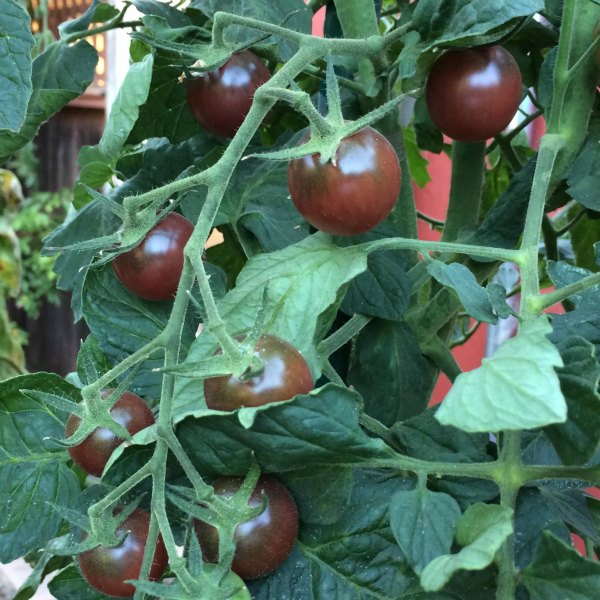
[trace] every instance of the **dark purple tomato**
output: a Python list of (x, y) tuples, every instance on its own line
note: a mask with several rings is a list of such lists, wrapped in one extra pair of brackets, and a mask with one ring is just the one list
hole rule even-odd
[(510, 53), (500, 46), (450, 50), (443, 53), (433, 66), (429, 74), (426, 86), (426, 102), (432, 120), (442, 132), (454, 140), (463, 141), (482, 141), (496, 135), (506, 128), (514, 116), (521, 101), (522, 93), (522, 78), (518, 65)]
[[(100, 477), (112, 453), (123, 441), (108, 429), (101, 427), (95, 429), (84, 441), (77, 445), (67, 448), (74, 462), (89, 474)], [(140, 396), (126, 390), (120, 397), (110, 411), (114, 420), (121, 425), (132, 435), (153, 424), (155, 420), (151, 410)], [(66, 437), (71, 436), (76, 430), (81, 420), (78, 416), (70, 413), (66, 425)], [(101, 391), (101, 398), (107, 398), (113, 390), (109, 389)]]
[(245, 407), (255, 407), (278, 401), (288, 400), (298, 394), (305, 394), (313, 390), (314, 384), (307, 362), (294, 346), (283, 339), (270, 335), (262, 335), (255, 345), (255, 355), (260, 358), (263, 364), (263, 369), (252, 377), (244, 380), (232, 375), (209, 378), (204, 381), (204, 395), (208, 407), (215, 410), (230, 411)]
[(184, 259), (184, 248), (193, 231), (193, 223), (177, 213), (170, 213), (152, 229), (151, 229), (139, 245), (131, 250), (117, 256), (112, 263), (117, 276), (126, 289), (138, 296), (147, 300), (158, 301), (171, 299), (177, 290), (183, 267)]
[(271, 74), (263, 62), (250, 51), (245, 50), (233, 55), (224, 65), (217, 69), (187, 82), (187, 97), (190, 108), (195, 119), (208, 131), (215, 135), (227, 138), (232, 138), (243, 122), (250, 109), (256, 89), (270, 79)]
[[(119, 598), (127, 598), (133, 596), (135, 592), (135, 586), (124, 582), (128, 580), (135, 580), (139, 578), (150, 522), (150, 513), (138, 508), (116, 529), (117, 536), (127, 533), (126, 537), (120, 545), (111, 548), (100, 545), (79, 555), (78, 560), (79, 567), (83, 576), (90, 585), (102, 593)], [(159, 535), (149, 575), (151, 581), (157, 580), (163, 575), (168, 563), (168, 557), (162, 537)]]
[(398, 158), (394, 149), (385, 137), (370, 127), (366, 127), (342, 140), (336, 153), (335, 162), (322, 163), (318, 153), (290, 161), (288, 171), (288, 185), (291, 197), (297, 209), (307, 221), (317, 229), (334, 235), (351, 236), (369, 231), (386, 218), (392, 209), (399, 194), (401, 173)]
[[(256, 487), (249, 499), (249, 507), (262, 507), (263, 493), (269, 503), (260, 515), (237, 526), (234, 536), (236, 548), (231, 570), (244, 580), (253, 579), (275, 571), (286, 559), (292, 550), (298, 534), (298, 513), (294, 499), (286, 487), (274, 477), (264, 475), (259, 478)], [(215, 528), (201, 521), (195, 520), (195, 530), (206, 562), (218, 562), (218, 533)], [(230, 499), (243, 483), (243, 477), (224, 477), (217, 480), (214, 484), (215, 493), (224, 499)]]

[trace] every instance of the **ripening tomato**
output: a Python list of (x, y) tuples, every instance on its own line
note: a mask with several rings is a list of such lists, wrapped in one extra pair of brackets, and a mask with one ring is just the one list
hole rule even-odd
[(176, 292), (183, 268), (184, 260), (184, 248), (192, 234), (194, 227), (190, 221), (176, 213), (170, 213), (153, 228), (152, 228), (138, 246), (117, 256), (112, 263), (116, 275), (126, 289), (144, 299), (153, 301), (170, 300)]
[(207, 406), (215, 410), (231, 411), (244, 407), (253, 407), (260, 406), (273, 402), (287, 400), (299, 394), (306, 394), (314, 388), (314, 382), (306, 361), (294, 346), (285, 340), (272, 335), (262, 335), (255, 345), (255, 355), (263, 362), (263, 370), (245, 380), (232, 375), (209, 378), (204, 381), (204, 393)]
[(454, 140), (471, 142), (485, 140), (498, 134), (508, 125), (516, 113), (522, 97), (522, 77), (516, 61), (508, 51), (499, 46), (449, 50), (443, 53), (433, 66), (428, 77), (426, 87), (426, 102), (432, 120), (442, 132)]
[(393, 147), (386, 138), (371, 127), (366, 127), (342, 140), (336, 153), (335, 161), (322, 163), (318, 153), (290, 161), (288, 169), (288, 185), (291, 197), (297, 209), (308, 222), (321, 231), (340, 236), (352, 236), (371, 230), (389, 215), (399, 194), (401, 174), (398, 158)]
[[(100, 477), (112, 453), (123, 441), (108, 429), (101, 427), (95, 429), (84, 441), (77, 445), (68, 448), (69, 453), (74, 462), (89, 474)], [(141, 397), (129, 391), (125, 391), (111, 409), (110, 413), (115, 421), (124, 427), (132, 435), (153, 424), (155, 420), (151, 410)], [(76, 430), (81, 420), (78, 416), (70, 413), (66, 425), (66, 437), (71, 436)], [(102, 399), (108, 397), (113, 390), (107, 389), (101, 392)]]
[(271, 78), (270, 72), (263, 62), (250, 51), (245, 50), (233, 55), (224, 65), (217, 69), (187, 82), (187, 97), (189, 106), (195, 119), (208, 131), (215, 135), (227, 138), (232, 138), (243, 122), (251, 107), (255, 90)]
[[(263, 512), (258, 516), (237, 526), (234, 536), (236, 549), (231, 569), (244, 580), (253, 579), (271, 573), (283, 563), (292, 551), (298, 532), (298, 513), (295, 501), (286, 487), (274, 477), (264, 475), (259, 478), (256, 486), (249, 499), (249, 507), (262, 507), (264, 493), (268, 502)], [(194, 526), (206, 562), (218, 562), (218, 532), (214, 527), (196, 519)], [(243, 477), (224, 477), (217, 480), (213, 485), (216, 494), (223, 499), (230, 499), (243, 483)]]
[[(108, 547), (100, 545), (80, 554), (77, 558), (80, 570), (83, 576), (90, 585), (102, 593), (119, 598), (128, 598), (134, 595), (136, 587), (124, 581), (139, 579), (147, 537), (150, 524), (150, 514), (144, 510), (136, 508), (116, 530), (116, 536), (127, 533), (124, 539), (117, 547)], [(167, 568), (168, 558), (165, 546), (161, 536), (159, 535), (148, 579), (152, 581), (159, 579)]]

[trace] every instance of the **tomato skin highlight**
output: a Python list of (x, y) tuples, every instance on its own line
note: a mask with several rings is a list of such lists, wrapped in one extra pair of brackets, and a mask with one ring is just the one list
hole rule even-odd
[[(249, 507), (261, 507), (263, 502), (262, 493), (266, 495), (268, 503), (264, 511), (258, 516), (238, 526), (234, 535), (236, 550), (231, 570), (244, 580), (254, 579), (275, 571), (287, 558), (292, 550), (298, 535), (298, 513), (295, 501), (286, 487), (277, 479), (271, 476), (262, 475), (250, 497)], [(203, 554), (204, 561), (216, 563), (218, 559), (218, 532), (214, 527), (196, 519), (194, 526)], [(243, 477), (221, 477), (213, 484), (216, 494), (224, 499), (231, 498), (243, 482)]]
[(307, 221), (317, 229), (334, 235), (351, 236), (371, 230), (388, 216), (394, 206), (400, 190), (401, 174), (398, 158), (393, 147), (386, 138), (371, 127), (366, 127), (342, 140), (336, 152), (335, 162), (321, 163), (319, 154), (310, 155), (290, 161), (288, 169), (288, 185), (291, 197), (297, 209)]
[(184, 247), (191, 236), (194, 228), (193, 224), (186, 218), (176, 213), (169, 213), (164, 219), (152, 228), (138, 246), (117, 256), (112, 262), (113, 267), (117, 277), (128, 291), (144, 299), (152, 301), (160, 301), (172, 299), (176, 292), (183, 268), (184, 258)]
[(515, 115), (522, 98), (522, 77), (517, 63), (510, 53), (500, 46), (449, 50), (443, 53), (434, 64), (429, 74), (426, 86), (426, 103), (432, 120), (441, 131), (454, 140), (470, 142), (481, 141), (491, 138), (505, 129)]
[[(117, 535), (127, 532), (127, 536), (120, 545), (112, 548), (100, 545), (80, 554), (77, 558), (80, 570), (83, 576), (90, 585), (99, 591), (110, 596), (121, 598), (128, 598), (134, 595), (135, 587), (124, 580), (134, 580), (139, 578), (150, 522), (150, 513), (137, 507), (132, 513), (116, 530)], [(160, 578), (166, 569), (168, 562), (167, 552), (162, 538), (159, 534), (148, 580), (154, 581)]]
[(255, 353), (261, 360), (264, 366), (263, 371), (244, 381), (233, 375), (228, 375), (204, 379), (204, 393), (207, 406), (213, 410), (230, 411), (245, 407), (255, 407), (278, 401), (288, 400), (298, 394), (306, 394), (314, 388), (314, 382), (306, 361), (294, 346), (283, 339), (270, 335), (261, 335), (255, 346)]
[(235, 54), (222, 66), (187, 82), (187, 94), (188, 104), (195, 119), (209, 132), (219, 137), (232, 138), (243, 122), (251, 107), (255, 90), (270, 79), (271, 75), (267, 67), (258, 57), (247, 49)]
[[(112, 453), (123, 441), (108, 429), (101, 427), (95, 429), (84, 441), (67, 449), (73, 461), (85, 471), (91, 475), (101, 477), (104, 469)], [(114, 420), (123, 426), (132, 435), (155, 423), (155, 419), (151, 410), (141, 397), (129, 391), (124, 391), (110, 411)], [(71, 436), (76, 430), (81, 420), (78, 416), (70, 413), (66, 425), (66, 437)], [(101, 392), (102, 399), (108, 397), (113, 390), (107, 389)]]

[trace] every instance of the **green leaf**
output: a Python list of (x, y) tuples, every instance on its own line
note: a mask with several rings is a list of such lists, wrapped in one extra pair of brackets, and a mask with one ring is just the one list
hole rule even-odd
[(355, 483), (349, 502), (339, 507), (340, 520), (331, 526), (302, 526), (296, 550), (280, 568), (271, 575), (247, 583), (254, 600), (271, 600), (278, 598), (289, 600), (313, 600), (330, 599), (351, 600), (384, 599), (411, 597), (403, 594), (410, 588), (416, 587), (416, 578), (392, 535), (389, 512), (390, 498), (394, 493), (414, 484), (409, 480), (383, 476), (379, 473), (359, 470), (355, 472)]
[[(555, 286), (558, 289), (577, 282), (593, 273), (591, 271), (581, 267), (574, 266), (566, 262), (561, 261), (557, 262), (552, 261), (548, 261), (547, 266), (547, 272)], [(578, 308), (591, 308), (595, 307), (600, 289), (600, 285), (585, 289), (587, 290), (573, 294), (568, 299)]]
[[(324, 234), (316, 234), (280, 251), (257, 255), (248, 261), (238, 276), (237, 285), (218, 304), (221, 316), (227, 323), (229, 332), (234, 335), (248, 332), (254, 326), (258, 313), (262, 310), (263, 332), (274, 334), (293, 344), (305, 357), (314, 376), (318, 373), (319, 363), (314, 344), (322, 313), (339, 303), (339, 290), (347, 283), (366, 268), (366, 251), (362, 247), (338, 248)], [(177, 388), (175, 411), (175, 422), (202, 409), (202, 385), (196, 380), (180, 379)], [(184, 364), (196, 362), (213, 354), (216, 349), (216, 340), (210, 332), (206, 332), (195, 340)]]
[(498, 322), (498, 317), (494, 311), (489, 297), (485, 289), (478, 284), (476, 279), (472, 272), (464, 265), (460, 263), (456, 263), (446, 264), (437, 260), (432, 260), (427, 266), (428, 272), (440, 283), (453, 289), (459, 297), (466, 311), (477, 320), (494, 324)]
[(575, 262), (577, 266), (585, 268), (595, 272), (600, 270), (600, 266), (597, 264), (594, 246), (600, 239), (600, 220), (596, 219), (591, 219), (588, 215), (584, 215), (570, 230), (570, 235), (573, 248), (575, 255)]
[(411, 179), (422, 189), (431, 179), (427, 169), (429, 162), (421, 153), (419, 149), (415, 127), (404, 127), (402, 131), (403, 140), (407, 158)]
[(450, 426), (442, 425), (435, 417), (435, 409), (428, 409), (420, 414), (394, 426), (391, 431), (397, 441), (408, 455), (422, 460), (446, 462), (484, 462), (492, 459), (485, 451), (489, 438), (488, 433), (474, 434), (465, 432)]
[(495, 355), (482, 361), (482, 366), (472, 371), (460, 374), (435, 415), (442, 424), (452, 425), (465, 431), (478, 432), (529, 429), (566, 421), (567, 408), (554, 367), (563, 365), (558, 349), (546, 338), (550, 328), (545, 317), (541, 317), (526, 330), (508, 340), (496, 351)]
[(76, 183), (75, 194), (76, 206), (80, 206), (90, 198), (85, 186), (96, 188), (110, 180), (117, 158), (138, 118), (140, 105), (147, 101), (152, 74), (153, 56), (148, 53), (140, 63), (133, 64), (129, 69), (114, 101), (101, 139), (98, 145), (93, 147), (84, 147), (81, 152), (78, 161), (82, 169)]
[[(433, 368), (421, 353), (416, 336), (408, 324), (404, 322), (392, 322), (374, 319), (361, 332), (356, 341), (348, 377), (348, 383), (354, 386), (361, 394), (365, 401), (365, 412), (388, 426), (419, 413), (427, 406), (429, 391), (428, 382)], [(388, 375), (394, 373), (393, 378)]]
[(107, 596), (99, 592), (93, 588), (85, 581), (77, 567), (71, 566), (61, 572), (49, 582), (48, 588), (53, 597), (59, 600), (106, 600)]
[(540, 0), (501, 0), (491, 3), (486, 0), (455, 0), (451, 2), (444, 0), (422, 0), (417, 6), (413, 15), (413, 28), (420, 33), (422, 39), (438, 46), (455, 46), (472, 45), (473, 38), (479, 38), (485, 34), (490, 34), (490, 42), (502, 36), (502, 32), (495, 31), (514, 20), (522, 17), (531, 16), (544, 9), (544, 2)]
[(538, 488), (525, 487), (519, 491), (515, 512), (515, 562), (518, 568), (523, 568), (531, 562), (538, 548), (544, 531), (549, 531), (566, 542), (570, 542), (570, 533), (555, 508), (542, 493)]
[(401, 490), (392, 497), (390, 508), (390, 522), (393, 533), (401, 549), (416, 572), (421, 573), (428, 563), (439, 556), (450, 552), (457, 522), (461, 515), (460, 509), (456, 501), (449, 495), (430, 491), (425, 488), (417, 488), (413, 490)]
[(34, 39), (31, 33), (31, 25), (28, 13), (16, 0), (8, 0), (4, 3), (0, 19), (0, 72), (0, 130), (6, 129), (12, 132), (17, 132), (23, 124), (27, 110), (27, 106), (32, 92), (32, 84), (31, 80), (32, 70), (31, 52), (34, 45)]
[(565, 366), (557, 370), (562, 392), (567, 402), (568, 420), (564, 423), (547, 427), (546, 431), (563, 462), (567, 464), (581, 464), (589, 460), (596, 450), (600, 436), (600, 396), (597, 391), (600, 378), (600, 366), (596, 358), (595, 347), (584, 339), (577, 337), (570, 337), (561, 344), (560, 351)]
[(189, 110), (185, 86), (178, 79), (182, 73), (182, 66), (172, 66), (172, 59), (161, 52), (157, 52), (154, 59), (153, 74), (147, 101), (139, 109), (139, 117), (128, 139), (128, 144), (140, 143), (149, 138), (165, 137), (174, 144), (204, 132)]
[[(303, 522), (313, 525), (330, 525), (340, 520), (340, 508), (347, 504), (353, 485), (353, 472), (351, 468), (333, 466), (314, 469), (303, 469), (283, 474), (280, 478), (293, 495)], [(315, 494), (315, 490), (319, 490), (319, 494)]]
[(191, 23), (188, 17), (180, 10), (161, 1), (151, 0), (132, 0), (132, 3), (138, 11), (145, 15), (150, 15), (163, 18), (171, 28), (185, 27)]
[(585, 207), (592, 210), (600, 211), (600, 200), (597, 192), (600, 185), (600, 177), (598, 173), (600, 169), (600, 121), (597, 117), (591, 119), (587, 138), (584, 145), (567, 173), (567, 193)]
[(561, 600), (565, 598), (572, 600), (588, 600), (596, 595), (600, 587), (600, 563), (584, 558), (576, 550), (554, 536), (550, 533), (544, 533), (535, 560), (522, 574), (522, 582), (526, 586), (532, 600)]
[(81, 381), (85, 385), (89, 385), (95, 382), (112, 368), (112, 364), (102, 352), (96, 338), (90, 333), (83, 342), (80, 348), (77, 358), (77, 372)]
[[(350, 283), (340, 309), (349, 315), (358, 313), (395, 321), (401, 320), (410, 303), (411, 289), (411, 284), (406, 272), (407, 258), (406, 250), (385, 250), (371, 253), (368, 258), (368, 269), (359, 275)], [(338, 245), (344, 247), (399, 235), (395, 227), (388, 222), (381, 224), (374, 229), (362, 235), (335, 239)]]
[(469, 507), (458, 523), (456, 537), (457, 543), (464, 547), (456, 554), (449, 554), (437, 557), (427, 565), (421, 574), (421, 585), (427, 591), (440, 591), (456, 571), (463, 569), (470, 570), (480, 570), (491, 564), (497, 552), (505, 540), (512, 532), (512, 511), (507, 507), (496, 505), (489, 505), (478, 503)]
[(298, 242), (309, 234), (309, 225), (296, 209), (289, 195), (287, 184), (288, 163), (279, 161), (264, 161), (250, 158), (239, 163), (227, 188), (215, 225), (229, 223), (238, 229), (242, 228), (252, 233), (266, 252), (270, 252), (281, 249), (291, 244)]
[(53, 374), (39, 373), (12, 378), (0, 383), (0, 479), (3, 483), (0, 489), (0, 503), (4, 508), (0, 520), (0, 561), (7, 563), (43, 545), (57, 533), (63, 519), (54, 510), (54, 505), (69, 506), (74, 502), (79, 492), (79, 486), (74, 473), (66, 465), (68, 455), (65, 449), (52, 440), (64, 438), (66, 414), (62, 412), (55, 412), (47, 406), (22, 394), (20, 389), (35, 389), (60, 396), (76, 402), (79, 397), (79, 390)]
[(287, 402), (268, 405), (256, 411), (253, 424), (248, 428), (242, 426), (236, 413), (215, 413), (204, 410), (204, 415), (196, 418), (188, 418), (179, 425), (178, 437), (198, 469), (206, 474), (237, 474), (246, 472), (256, 459), (263, 471), (279, 473), (322, 466), (359, 464), (377, 457), (390, 456), (391, 450), (380, 440), (371, 438), (359, 427), (358, 420), (362, 406), (360, 397), (354, 392), (330, 384), (308, 395), (303, 395)]
[(65, 22), (59, 25), (59, 32), (62, 39), (71, 34), (79, 32), (86, 31), (92, 23), (103, 23), (115, 17), (119, 14), (119, 10), (113, 6), (100, 0), (93, 0), (90, 5), (80, 17)]
[[(83, 315), (100, 348), (110, 363), (117, 364), (152, 340), (165, 328), (172, 309), (172, 301), (154, 302), (142, 299), (126, 290), (115, 276), (113, 268), (109, 265), (101, 269), (93, 269), (88, 273), (83, 301)], [(157, 352), (144, 361), (132, 382), (131, 391), (143, 396), (160, 397), (162, 381), (162, 373), (153, 371), (162, 367), (164, 362), (163, 353)], [(181, 338), (182, 352), (186, 352), (195, 335), (197, 325), (192, 311), (188, 311), (188, 317), (184, 325)]]
[[(283, 26), (298, 32), (310, 34), (312, 13), (302, 0), (280, 0), (275, 3), (269, 0), (254, 0), (250, 2), (243, 0), (193, 0), (189, 7), (199, 9), (205, 14), (212, 18), (217, 11), (221, 11)], [(233, 46), (260, 41), (264, 43), (277, 43), (280, 57), (285, 61), (292, 57), (297, 48), (294, 43), (276, 38), (269, 37), (263, 41), (262, 35), (245, 27), (231, 26), (225, 30), (225, 43)]]
[(98, 56), (96, 50), (87, 42), (82, 40), (76, 44), (67, 46), (60, 43), (51, 44), (45, 51), (34, 60), (32, 68), (32, 80), (33, 90), (28, 106), (25, 121), (18, 132), (0, 131), (0, 163), (33, 138), (42, 124), (72, 100), (81, 95), (93, 80)]

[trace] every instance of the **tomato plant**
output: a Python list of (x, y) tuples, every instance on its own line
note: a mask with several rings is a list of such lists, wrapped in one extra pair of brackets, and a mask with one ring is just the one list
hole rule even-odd
[(186, 82), (187, 100), (192, 113), (197, 121), (208, 131), (215, 135), (231, 139), (243, 122), (252, 104), (254, 91), (270, 78), (270, 72), (264, 63), (255, 55), (251, 52), (246, 50), (235, 54), (222, 66)]
[[(23, 373), (19, 362), (9, 364), (19, 375), (0, 382), (0, 494), (6, 508), (0, 517), (0, 562), (37, 556), (36, 570), (17, 595), (31, 598), (43, 573), (56, 600), (96, 600), (100, 586), (136, 579), (134, 599), (225, 600), (236, 598), (318, 600), (357, 598), (594, 598), (600, 596), (600, 505), (592, 486), (600, 486), (600, 310), (598, 166), (600, 162), (600, 103), (594, 27), (600, 20), (600, 3), (587, 0), (474, 2), (370, 0), (210, 0), (125, 2), (120, 10), (98, 0), (79, 18), (60, 27), (57, 40), (29, 35), (29, 3), (5, 0), (0, 11), (0, 160), (6, 160), (94, 79), (98, 52), (86, 39), (123, 30), (129, 34), (131, 66), (117, 91), (107, 74), (107, 98), (115, 98), (98, 144), (81, 148), (72, 204), (64, 223), (46, 236), (41, 258), (52, 255), (59, 288), (70, 294), (73, 312), (89, 329), (69, 374)], [(101, 481), (81, 475), (64, 443), (66, 431), (80, 437), (111, 425), (99, 392), (119, 385), (156, 409), (156, 424), (123, 446)], [(140, 542), (126, 573), (116, 545), (114, 508), (131, 509), (148, 506)], [(111, 433), (103, 459), (95, 450), (84, 453), (98, 474), (118, 441)], [(324, 5), (324, 35), (312, 35), (317, 26)], [(100, 552), (104, 557), (87, 570), (86, 559)], [(63, 157), (59, 135), (52, 156), (43, 158)], [(83, 538), (64, 534), (71, 529), (85, 531)], [(155, 550), (160, 569), (149, 566)]]
[(452, 49), (445, 52), (438, 58), (428, 75), (426, 90), (427, 107), (434, 123), (448, 136), (457, 141), (476, 141), (485, 140), (496, 135), (506, 128), (514, 116), (522, 99), (522, 77), (517, 63), (510, 53), (501, 46), (474, 48)]
[(334, 159), (323, 163), (319, 154), (314, 154), (290, 161), (288, 172), (288, 182), (290, 194), (295, 206), (305, 219), (316, 228), (331, 234), (349, 236), (369, 231), (386, 218), (393, 208), (400, 190), (400, 166), (394, 149), (385, 137), (370, 127), (366, 127), (341, 141)]
[(204, 382), (204, 394), (208, 409), (229, 411), (244, 407), (257, 407), (273, 402), (288, 400), (296, 395), (309, 393), (315, 386), (308, 366), (304, 358), (291, 344), (280, 338), (265, 334), (258, 339), (254, 347), (254, 353), (263, 365), (258, 372), (240, 376), (230, 375), (208, 378)]
[[(90, 585), (99, 591), (110, 596), (125, 598), (131, 597), (135, 592), (135, 587), (125, 581), (138, 579), (140, 573), (150, 522), (150, 513), (138, 508), (131, 513), (115, 531), (115, 536), (124, 536), (122, 542), (114, 548), (100, 545), (79, 555), (78, 560), (79, 567), (83, 576)], [(168, 559), (163, 540), (159, 537), (154, 554), (149, 575), (149, 580), (155, 580), (161, 577), (167, 567)]]
[[(70, 455), (74, 462), (89, 474), (100, 477), (112, 453), (123, 441), (108, 429), (101, 427), (95, 429), (83, 442), (68, 448)], [(155, 422), (153, 414), (151, 410), (141, 397), (126, 390), (118, 399), (110, 411), (112, 418), (132, 435), (151, 425)], [(70, 414), (67, 420), (65, 436), (70, 437), (75, 432), (81, 421), (76, 415)], [(106, 398), (115, 390), (107, 389), (101, 392), (101, 399)]]
[(176, 292), (183, 265), (183, 250), (193, 231), (192, 223), (177, 213), (169, 213), (163, 220), (150, 230), (138, 246), (117, 256), (112, 263), (117, 277), (126, 288), (133, 293), (147, 300), (157, 301), (170, 299)]
[[(237, 526), (234, 536), (236, 549), (231, 569), (243, 579), (254, 579), (268, 574), (277, 569), (288, 557), (296, 541), (298, 530), (298, 512), (294, 499), (285, 486), (274, 477), (262, 475), (259, 479), (256, 486), (249, 499), (248, 506), (252, 508), (261, 507), (265, 500), (266, 506), (260, 515)], [(217, 530), (212, 526), (197, 520), (194, 525), (203, 553), (204, 559), (209, 562), (217, 562), (219, 553), (219, 538)], [(223, 477), (213, 483), (215, 494), (224, 499), (229, 499), (241, 486), (243, 479), (238, 477)]]

